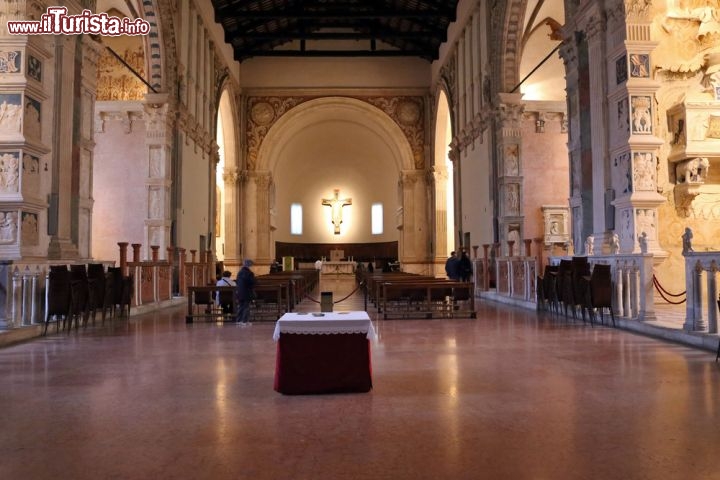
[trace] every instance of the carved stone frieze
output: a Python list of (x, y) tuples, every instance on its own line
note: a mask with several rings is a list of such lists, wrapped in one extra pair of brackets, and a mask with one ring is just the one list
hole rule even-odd
[[(424, 168), (425, 144), (425, 101), (423, 97), (407, 96), (349, 96), (353, 98), (363, 101), (378, 108), (391, 117), (405, 135), (413, 152), (415, 168)], [(258, 152), (263, 141), (270, 129), (280, 117), (293, 108), (305, 102), (318, 98), (314, 96), (300, 97), (258, 97), (248, 97), (247, 106), (249, 112), (247, 130), (247, 169), (252, 170), (256, 169)]]
[[(112, 101), (119, 100), (123, 101), (138, 100), (143, 100), (147, 90), (145, 84), (120, 63), (109, 51), (103, 50), (97, 62), (97, 67), (99, 72), (97, 86), (97, 100), (105, 100)], [(139, 45), (134, 49), (126, 49), (120, 54), (121, 58), (141, 76), (145, 77), (145, 60), (143, 46)]]
[(456, 48), (441, 69), (440, 76), (444, 84), (448, 98), (448, 103), (451, 107), (451, 108), (455, 106), (455, 99), (457, 98), (456, 91), (456, 79), (457, 57), (457, 51)]

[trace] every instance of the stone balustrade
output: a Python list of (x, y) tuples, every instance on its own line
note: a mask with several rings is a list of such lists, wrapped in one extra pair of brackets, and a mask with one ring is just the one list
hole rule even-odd
[[(588, 263), (592, 266), (596, 264), (603, 264), (610, 265), (613, 285), (613, 295), (612, 299), (613, 311), (616, 317), (643, 321), (655, 319), (653, 276), (653, 256), (649, 254), (614, 254), (609, 255), (593, 255), (588, 257)], [(567, 257), (550, 257), (550, 264), (558, 265), (561, 259), (571, 259)]]
[[(187, 261), (186, 250), (182, 248), (167, 247), (166, 259), (160, 259), (159, 248), (151, 246), (152, 258), (144, 261), (139, 258), (142, 245), (119, 242), (119, 264), (124, 275), (133, 275), (133, 291), (132, 306), (158, 306), (172, 299), (173, 295), (185, 295), (189, 286), (197, 286), (215, 283), (215, 265), (212, 251), (205, 251), (196, 259), (196, 251), (191, 251), (191, 261)], [(51, 260), (40, 262), (0, 261), (0, 330), (43, 324), (45, 317), (48, 274), (50, 265), (68, 265), (89, 263), (85, 261)], [(115, 266), (115, 261), (95, 261), (92, 263), (102, 263), (106, 267)], [(128, 247), (132, 247), (132, 260), (128, 260)]]
[[(66, 265), (81, 264), (86, 262), (58, 261), (47, 260), (42, 262), (30, 262), (16, 261), (0, 262), (0, 329), (8, 329), (34, 325), (43, 323), (46, 309), (47, 278), (51, 265)], [(103, 263), (106, 268), (116, 263), (112, 261), (98, 261), (94, 263)]]
[(682, 253), (685, 258), (686, 296), (686, 317), (682, 328), (689, 332), (697, 332), (718, 333), (717, 319), (719, 305), (717, 282), (718, 265), (720, 265), (720, 252), (694, 252), (690, 251)]

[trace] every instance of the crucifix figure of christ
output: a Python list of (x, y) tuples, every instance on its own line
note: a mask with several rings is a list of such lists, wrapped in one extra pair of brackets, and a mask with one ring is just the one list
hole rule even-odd
[(322, 199), (322, 205), (331, 207), (332, 222), (334, 226), (334, 234), (340, 234), (340, 226), (342, 222), (342, 207), (348, 205), (352, 205), (352, 198), (339, 199), (339, 189), (334, 189), (334, 197), (329, 199)]

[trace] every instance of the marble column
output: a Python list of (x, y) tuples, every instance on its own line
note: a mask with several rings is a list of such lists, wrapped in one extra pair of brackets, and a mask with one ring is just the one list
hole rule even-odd
[(223, 235), (225, 241), (224, 262), (226, 266), (238, 266), (242, 263), (242, 258), (240, 249), (241, 229), (240, 223), (241, 201), (240, 189), (241, 173), (239, 169), (235, 167), (225, 167), (222, 176), (224, 184), (224, 225), (225, 229)]
[(72, 259), (78, 256), (77, 244), (72, 240), (72, 201), (73, 153), (73, 122), (68, 120), (73, 118), (75, 74), (74, 64), (75, 58), (75, 44), (78, 39), (74, 36), (55, 36), (54, 55), (55, 62), (53, 128), (52, 134), (53, 146), (52, 176), (48, 224), (51, 235), (48, 251), (48, 259)]
[(563, 41), (559, 52), (565, 67), (566, 91), (568, 110), (567, 114), (568, 122), (568, 157), (570, 175), (568, 180), (570, 184), (570, 193), (569, 204), (571, 215), (570, 233), (573, 237), (581, 238), (584, 227), (583, 223), (584, 213), (582, 198), (581, 138), (580, 119), (579, 67), (578, 46), (573, 36)]
[[(608, 142), (606, 126), (608, 116), (607, 105), (607, 99), (606, 36), (606, 21), (599, 12), (591, 15), (585, 26), (585, 30), (587, 42), (589, 87), (589, 106), (590, 122), (592, 126), (590, 130), (590, 138), (592, 161), (592, 174), (591, 178), (592, 194), (591, 200), (592, 210), (592, 234), (594, 238), (594, 244), (599, 246), (607, 242), (606, 227), (605, 194), (610, 182), (608, 155)], [(577, 235), (574, 242), (577, 249), (584, 241), (584, 235), (578, 239)]]
[(434, 165), (432, 172), (434, 187), (435, 235), (434, 241), (435, 245), (434, 252), (436, 262), (444, 262), (447, 257), (447, 225), (448, 221), (447, 202), (447, 187), (448, 175), (447, 168), (443, 165)]
[(82, 61), (80, 87), (79, 150), (77, 177), (73, 182), (77, 184), (77, 189), (73, 188), (73, 202), (77, 204), (72, 213), (77, 216), (77, 244), (79, 256), (83, 258), (91, 258), (93, 197), (92, 175), (94, 162), (93, 158), (95, 145), (93, 124), (97, 81), (97, 62), (103, 50), (103, 46), (87, 35), (79, 37), (82, 50)]

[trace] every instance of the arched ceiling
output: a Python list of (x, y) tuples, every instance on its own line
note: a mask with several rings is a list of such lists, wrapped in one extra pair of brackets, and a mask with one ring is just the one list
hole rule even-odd
[(233, 46), (235, 59), (239, 61), (258, 56), (417, 56), (431, 61), (437, 59), (440, 44), (447, 40), (448, 25), (456, 19), (457, 0), (211, 0), (215, 11), (215, 20), (221, 24), (225, 32), (225, 41)]

